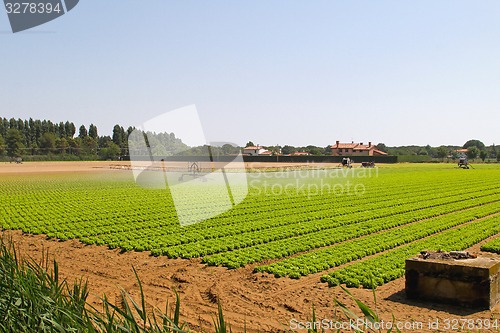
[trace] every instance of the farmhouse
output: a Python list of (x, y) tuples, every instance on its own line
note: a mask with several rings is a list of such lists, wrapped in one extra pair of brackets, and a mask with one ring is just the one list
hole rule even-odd
[(354, 140), (350, 143), (341, 143), (338, 141), (336, 141), (336, 144), (331, 146), (332, 154), (334, 156), (384, 156), (388, 154), (377, 149), (376, 146), (372, 145), (372, 142), (369, 142), (367, 146), (362, 143), (354, 143)]
[(273, 155), (273, 152), (268, 150), (265, 150), (265, 151), (259, 154), (259, 155), (264, 156), (268, 156)]
[(311, 155), (310, 153), (306, 152), (301, 152), (297, 151), (299, 152), (294, 152), (289, 155), (292, 156), (307, 156)]
[(265, 149), (264, 147), (258, 145), (256, 146), (248, 146), (243, 149), (243, 154), (246, 155), (251, 156), (264, 155), (268, 155), (272, 154), (272, 152)]

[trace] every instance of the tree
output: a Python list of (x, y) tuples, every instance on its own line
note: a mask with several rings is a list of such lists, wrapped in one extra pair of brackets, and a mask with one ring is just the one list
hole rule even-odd
[(322, 149), (318, 147), (311, 145), (307, 145), (309, 146), (305, 147), (305, 151), (312, 155), (322, 155)]
[(424, 156), (429, 155), (428, 151), (425, 149), (421, 149), (418, 151), (418, 155)]
[(287, 155), (289, 155), (297, 151), (298, 150), (294, 147), (293, 146), (285, 145), (282, 149), (282, 154)]
[(484, 143), (478, 140), (474, 139), (468, 141), (464, 144), (463, 148), (466, 149), (474, 146), (480, 150), (484, 150), (485, 148), (485, 147)]
[(88, 135), (92, 138), (97, 140), (98, 136), (98, 134), (97, 127), (95, 125), (91, 124), (89, 127)]
[(252, 141), (248, 141), (245, 146), (246, 147), (255, 146), (255, 145)]
[(240, 149), (239, 147), (236, 147), (230, 144), (224, 144), (221, 148), (223, 154), (226, 155), (236, 155), (239, 153)]
[(111, 137), (107, 136), (102, 136), (97, 139), (98, 147), (101, 148), (105, 148), (109, 147), (109, 144), (114, 141), (112, 141)]
[(83, 139), (88, 136), (88, 133), (86, 127), (83, 125), (81, 125), (79, 129), (79, 138)]
[(5, 138), (7, 134), (8, 129), (10, 128), (9, 126), (9, 122), (7, 118), (3, 118), (2, 123), (2, 132), (0, 134)]
[(78, 137), (74, 138), (70, 138), (68, 139), (69, 149), (70, 154), (79, 155), (80, 155), (81, 145), (81, 143), (82, 139)]
[(490, 151), (490, 158), (494, 159), (497, 158), (498, 153), (495, 144), (493, 144)]
[(113, 128), (112, 140), (116, 145), (121, 146), (124, 140), (124, 131), (123, 127), (122, 127), (117, 124)]
[(93, 154), (95, 154), (97, 150), (98, 145), (97, 141), (93, 138), (89, 136), (86, 136), (82, 141), (82, 147), (86, 153)]
[(17, 124), (16, 128), (23, 133), (24, 131), (24, 121), (22, 119), (18, 118), (17, 123)]
[(24, 126), (23, 135), (25, 139), (25, 143), (27, 147), (31, 147), (31, 146), (33, 142), (30, 131), (29, 121), (28, 120), (24, 120)]
[(432, 157), (437, 157), (437, 150), (429, 145), (426, 145), (425, 148), (426, 153), (427, 151), (427, 155), (428, 155)]
[(2, 155), (4, 151), (4, 143), (5, 145), (3, 137), (0, 133), (0, 155)]
[(59, 138), (61, 139), (57, 139), (56, 142), (57, 152), (63, 154), (67, 153), (68, 147), (69, 149), (69, 144), (66, 138)]
[(4, 136), (6, 132), (6, 128), (4, 126), (4, 119), (2, 118), (0, 118), (0, 136), (4, 137), (2, 136)]
[(21, 151), (24, 147), (23, 142), (24, 140), (20, 131), (14, 128), (10, 128), (7, 133), (6, 140), (7, 152), (8, 156), (13, 158), (21, 155)]
[(56, 146), (56, 137), (54, 133), (45, 132), (41, 137), (40, 140), (40, 147), (45, 154), (47, 154), (54, 151), (54, 149)]
[(120, 147), (118, 145), (113, 142), (109, 142), (109, 143), (108, 147), (102, 148), (99, 153), (100, 157), (105, 160), (111, 160), (115, 159), (120, 155), (121, 151)]
[(57, 133), (59, 137), (59, 138), (63, 138), (67, 136), (65, 124), (62, 122), (60, 122), (58, 126), (58, 133)]
[(466, 154), (468, 158), (474, 160), (479, 154), (479, 150), (476, 146), (472, 146), (470, 147), (469, 147), (467, 152)]
[(33, 143), (38, 145), (39, 144), (39, 140), (42, 134), (42, 121), (38, 120), (35, 120), (33, 126), (34, 138)]
[(76, 131), (75, 125), (74, 124), (69, 122), (70, 121), (66, 121), (64, 125), (66, 137), (69, 138), (73, 138), (74, 135)]
[(441, 146), (437, 148), (436, 153), (438, 158), (445, 159), (443, 158), (447, 157), (448, 153), (446, 147), (442, 146)]
[(497, 154), (497, 158), (496, 156), (497, 162), (500, 162), (500, 154)]
[(485, 160), (488, 156), (487, 152), (485, 150), (481, 150), (479, 154), (480, 159), (484, 162), (485, 162)]
[(377, 149), (379, 150), (387, 153), (388, 151), (388, 150), (387, 146), (383, 143), (378, 143), (376, 146)]

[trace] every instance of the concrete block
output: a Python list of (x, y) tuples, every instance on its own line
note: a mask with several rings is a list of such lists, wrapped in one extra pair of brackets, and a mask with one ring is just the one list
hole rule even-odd
[(452, 304), (490, 309), (500, 300), (500, 260), (495, 258), (481, 257), (470, 259), (424, 259), (420, 257), (417, 257), (406, 260), (406, 294), (408, 298), (415, 299), (420, 299)]

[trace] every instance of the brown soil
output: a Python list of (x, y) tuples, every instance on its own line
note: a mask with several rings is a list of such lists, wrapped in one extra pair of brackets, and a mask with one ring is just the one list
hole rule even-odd
[[(130, 161), (103, 161), (81, 162), (24, 162), (20, 164), (5, 162), (0, 162), (0, 174), (47, 173), (78, 172), (102, 172), (103, 170), (130, 169), (131, 165)], [(250, 162), (245, 164), (245, 168), (256, 169), (289, 168), (322, 167), (328, 168), (338, 167), (339, 163), (270, 163)], [(206, 168), (215, 167), (219, 166), (217, 162), (213, 163), (203, 162), (201, 167)], [(186, 167), (186, 162), (168, 162), (168, 166), (173, 166)]]
[[(354, 310), (354, 305), (339, 287), (331, 288), (318, 280), (323, 273), (311, 275), (297, 280), (285, 278), (276, 278), (267, 274), (252, 273), (253, 266), (232, 270), (219, 267), (208, 267), (200, 263), (199, 259), (185, 260), (151, 256), (147, 253), (128, 252), (122, 253), (118, 250), (110, 250), (105, 247), (91, 246), (84, 245), (76, 240), (62, 242), (47, 239), (43, 236), (23, 235), (20, 231), (7, 232), (13, 239), (21, 254), (40, 260), (44, 252), (57, 259), (61, 275), (71, 281), (83, 277), (87, 279), (91, 290), (90, 301), (98, 307), (101, 303), (99, 299), (104, 293), (113, 301), (117, 301), (121, 287), (137, 299), (138, 295), (138, 286), (132, 270), (134, 266), (143, 284), (148, 303), (152, 307), (165, 308), (166, 300), (174, 301), (173, 290), (177, 290), (181, 299), (181, 311), (184, 319), (194, 331), (202, 329), (210, 332), (217, 309), (217, 301), (220, 300), (225, 311), (226, 318), (235, 332), (242, 332), (245, 324), (249, 332), (282, 332), (288, 330), (292, 319), (304, 322), (310, 320), (312, 305), (314, 305), (318, 318), (334, 319), (336, 314), (334, 303), (335, 298), (347, 304)], [(498, 318), (500, 314), (500, 306), (495, 307), (492, 311), (477, 311), (465, 308), (407, 300), (404, 295), (404, 277), (376, 289), (379, 315), (389, 322), (393, 313), (400, 323), (411, 322), (423, 322), (426, 329), (429, 321), (439, 320), (443, 324), (445, 319), (458, 318), (479, 319)], [(352, 293), (370, 306), (374, 306), (372, 290), (350, 289)], [(436, 330), (420, 329), (410, 330), (404, 332), (432, 332)]]
[[(41, 235), (36, 236), (23, 234), (19, 231), (3, 232), (11, 237), (22, 254), (38, 261), (46, 251), (58, 261), (60, 274), (70, 281), (83, 277), (88, 280), (91, 292), (90, 301), (98, 307), (103, 293), (116, 302), (121, 287), (137, 299), (138, 295), (138, 286), (132, 270), (134, 266), (143, 284), (149, 306), (164, 309), (167, 299), (171, 305), (174, 300), (174, 290), (178, 290), (181, 300), (181, 312), (184, 320), (188, 322), (191, 330), (213, 332), (213, 323), (217, 310), (217, 301), (221, 301), (226, 317), (234, 332), (242, 332), (245, 325), (248, 332), (289, 332), (291, 319), (302, 322), (310, 321), (313, 303), (318, 319), (333, 319), (340, 313), (335, 308), (335, 297), (355, 310), (355, 305), (339, 287), (330, 288), (319, 280), (325, 272), (312, 275), (296, 280), (275, 277), (267, 274), (253, 273), (253, 265), (235, 270), (218, 267), (208, 267), (200, 263), (200, 259), (185, 260), (151, 256), (147, 253), (130, 252), (122, 253), (102, 247), (85, 245), (76, 240), (62, 242), (48, 239)], [(407, 300), (404, 295), (404, 277), (376, 289), (378, 310), (382, 319), (390, 321), (393, 313), (399, 323), (409, 325), (423, 322), (423, 327), (403, 329), (402, 332), (445, 332), (445, 320), (462, 318), (481, 320), (500, 317), (500, 304), (491, 311), (482, 311), (454, 306)], [(0, 165), (0, 172), (50, 172), (103, 170), (118, 162), (93, 162), (89, 163), (59, 162), (14, 165)], [(374, 306), (372, 290), (350, 289), (354, 295), (370, 306)], [(440, 330), (429, 329), (428, 322), (440, 321)], [(476, 245), (469, 250), (476, 253), (480, 248)], [(475, 329), (470, 331), (489, 331)]]
[(24, 162), (20, 164), (5, 162), (0, 163), (0, 174), (21, 174), (30, 173), (32, 174), (74, 172), (99, 172), (105, 169), (110, 169), (113, 165), (126, 167), (130, 165), (130, 162), (121, 162), (115, 161), (111, 162), (103, 161), (97, 161), (95, 162)]

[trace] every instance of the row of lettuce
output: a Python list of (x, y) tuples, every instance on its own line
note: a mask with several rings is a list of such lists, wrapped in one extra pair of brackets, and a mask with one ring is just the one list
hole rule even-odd
[(321, 281), (326, 282), (331, 286), (345, 284), (349, 287), (358, 287), (361, 285), (367, 288), (375, 287), (396, 279), (404, 275), (405, 271), (405, 260), (408, 258), (417, 254), (421, 251), (428, 249), (439, 249), (445, 251), (466, 249), (488, 238), (500, 233), (500, 215), (496, 214), (487, 218), (477, 220), (459, 228), (455, 228), (429, 237), (419, 242), (411, 243), (386, 252), (380, 255), (341, 268), (321, 277)]
[[(0, 226), (5, 229), (19, 229), (31, 234), (43, 234), (63, 240), (77, 238), (87, 244), (96, 244), (125, 250), (150, 251), (152, 255), (174, 258), (200, 258), (208, 265), (235, 268), (271, 260), (277, 262), (256, 266), (255, 271), (294, 278), (325, 271), (372, 255), (420, 244), (431, 238), (453, 230), (460, 230), (461, 226), (480, 218), (486, 218), (497, 213), (500, 200), (500, 185), (496, 181), (499, 170), (481, 170), (475, 173), (457, 174), (455, 170), (424, 171), (418, 174), (397, 169), (374, 179), (362, 179), (368, 189), (363, 196), (349, 195), (334, 196), (324, 193), (312, 196), (301, 194), (293, 195), (269, 195), (253, 192), (236, 208), (204, 222), (185, 227), (178, 225), (175, 206), (168, 191), (142, 189), (126, 177), (112, 177), (108, 178), (47, 176), (41, 177), (6, 177), (0, 180)], [(342, 280), (335, 276), (332, 281)], [(334, 184), (339, 179), (330, 179)]]
[(481, 246), (481, 250), (483, 251), (500, 254), (500, 237), (497, 237), (491, 240), (492, 241), (487, 242)]
[[(358, 237), (369, 235), (378, 232), (402, 226), (411, 223), (450, 213), (457, 212), (480, 205), (496, 202), (500, 201), (500, 193), (493, 193), (487, 194), (483, 193), (481, 197), (465, 200), (461, 200), (444, 203), (442, 205), (396, 214), (390, 216), (365, 220), (320, 231), (282, 239), (276, 241), (228, 251), (204, 257), (203, 262), (212, 265), (220, 265), (232, 268), (236, 268), (252, 263), (268, 259), (275, 259), (284, 258), (297, 253), (308, 251), (332, 245), (349, 240), (359, 241)], [(404, 209), (405, 205), (400, 208)], [(201, 250), (206, 251), (203, 247)]]
[(489, 216), (497, 212), (498, 200), (497, 202), (490, 203), (463, 211), (456, 211), (452, 213), (428, 219), (399, 228), (392, 229), (378, 233), (374, 233), (362, 238), (342, 243), (338, 245), (321, 249), (290, 258), (268, 265), (256, 267), (256, 271), (269, 273), (279, 276), (287, 276), (294, 278), (320, 272), (332, 268), (375, 254), (396, 248), (396, 247), (414, 242), (417, 244), (426, 237), (436, 234), (481, 218)]

